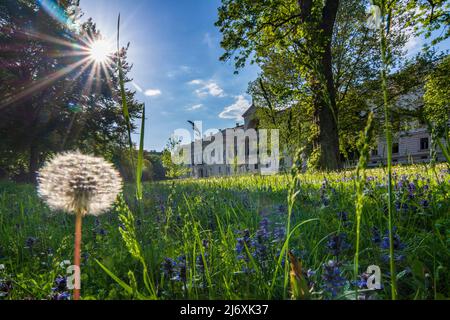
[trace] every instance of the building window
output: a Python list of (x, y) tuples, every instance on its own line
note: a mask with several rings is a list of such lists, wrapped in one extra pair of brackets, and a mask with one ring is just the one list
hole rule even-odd
[(372, 156), (376, 157), (374, 156), (378, 156), (378, 149), (376, 148), (377, 149), (373, 149), (371, 153), (372, 155)]
[(421, 138), (420, 141), (420, 150), (428, 150), (429, 148), (429, 138)]
[(255, 164), (255, 170), (259, 170), (259, 165), (257, 164)]
[(246, 138), (245, 141), (245, 151), (246, 161), (250, 154), (250, 143), (249, 138)]
[(393, 144), (392, 153), (394, 154), (398, 154), (399, 152), (399, 143), (395, 143)]

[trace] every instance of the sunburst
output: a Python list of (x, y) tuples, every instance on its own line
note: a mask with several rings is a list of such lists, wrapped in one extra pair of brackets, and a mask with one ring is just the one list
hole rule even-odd
[(104, 39), (99, 39), (92, 42), (88, 45), (88, 51), (90, 60), (97, 64), (106, 64), (111, 61), (111, 56), (113, 51), (112, 44), (106, 40)]

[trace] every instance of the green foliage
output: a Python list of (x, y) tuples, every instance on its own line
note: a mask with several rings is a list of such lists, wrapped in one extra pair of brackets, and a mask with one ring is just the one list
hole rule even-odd
[[(128, 114), (131, 121), (131, 130), (134, 130), (133, 120), (141, 115), (142, 106), (134, 98), (134, 92), (125, 89), (124, 98), (119, 89), (119, 78), (116, 72), (119, 60), (122, 68), (123, 83), (130, 81), (125, 77), (132, 67), (126, 62), (126, 48), (121, 48), (118, 53), (111, 56), (110, 68), (104, 68), (93, 80), (93, 68), (102, 68), (80, 53), (80, 48), (102, 36), (91, 19), (81, 24), (78, 30), (73, 30), (67, 25), (56, 20), (35, 1), (23, 1), (7, 0), (0, 3), (2, 27), (0, 39), (4, 49), (0, 53), (0, 62), (3, 66), (0, 75), (0, 107), (2, 114), (0, 121), (0, 151), (1, 165), (7, 177), (22, 181), (33, 180), (37, 169), (54, 153), (76, 149), (111, 159), (114, 152), (127, 146), (127, 124), (123, 116), (117, 97), (128, 101)], [(72, 4), (77, 6), (77, 1), (59, 1), (61, 12), (70, 12)]]
[(426, 91), (424, 97), (425, 105), (424, 116), (430, 127), (439, 146), (449, 163), (450, 163), (450, 132), (449, 128), (450, 114), (450, 62), (450, 56), (446, 56), (438, 65), (434, 71), (427, 77), (427, 81), (425, 87)]
[[(337, 122), (336, 91), (333, 79), (331, 45), (333, 33), (340, 1), (307, 1), (301, 2), (285, 0), (264, 1), (258, 2), (247, 0), (224, 0), (219, 10), (219, 17), (216, 23), (223, 35), (222, 46), (226, 51), (221, 60), (228, 60), (234, 57), (235, 65), (237, 69), (244, 67), (247, 60), (260, 65), (265, 72), (269, 69), (269, 78), (276, 87), (280, 88), (283, 80), (285, 90), (277, 91), (282, 94), (276, 97), (276, 101), (286, 102), (282, 99), (291, 96), (291, 101), (297, 102), (299, 97), (298, 93), (307, 91), (312, 98), (310, 108), (314, 111), (313, 122), (318, 128), (317, 135), (312, 137), (313, 143), (313, 148), (319, 152), (319, 161), (316, 165), (323, 169), (337, 169), (339, 165), (338, 157), (339, 147), (339, 142), (337, 138)], [(270, 95), (264, 94), (267, 101)], [(269, 108), (276, 110), (276, 106)]]
[(435, 125), (442, 134), (444, 130), (448, 125), (450, 114), (450, 56), (446, 56), (438, 64), (435, 70), (429, 74), (426, 80), (424, 100), (425, 102), (425, 109), (424, 111), (426, 119)]
[[(156, 298), (152, 293), (152, 283), (159, 299), (281, 299), (290, 297), (290, 270), (285, 268), (284, 259), (289, 250), (302, 262), (303, 275), (309, 284), (315, 282), (310, 299), (323, 299), (323, 264), (336, 258), (327, 247), (333, 235), (345, 233), (350, 244), (356, 241), (356, 178), (354, 170), (338, 173), (310, 173), (298, 175), (290, 217), (292, 227), (288, 237), (287, 229), (288, 213), (286, 200), (293, 182), (290, 175), (263, 177), (256, 176), (174, 181), (144, 184), (144, 211), (140, 211), (135, 202), (135, 190), (131, 185), (125, 189), (126, 203), (119, 199), (116, 209), (100, 217), (86, 217), (84, 222), (82, 272), (83, 276), (82, 299), (145, 299)], [(395, 251), (396, 257), (403, 256), (398, 262), (398, 299), (437, 299), (450, 296), (448, 267), (450, 263), (446, 231), (450, 225), (448, 214), (450, 210), (450, 176), (444, 166), (439, 165), (434, 168), (427, 166), (394, 167), (394, 201), (399, 207), (394, 216), (396, 231), (405, 247)], [(0, 295), (5, 283), (10, 280), (13, 286), (1, 299), (52, 299), (55, 277), (67, 275), (59, 263), (72, 257), (73, 218), (61, 213), (52, 213), (39, 199), (33, 186), (12, 184), (0, 184), (0, 264), (6, 267), (0, 274)], [(363, 189), (364, 205), (361, 217), (359, 265), (363, 271), (368, 265), (377, 265), (381, 267), (383, 290), (368, 293), (358, 290), (359, 294), (369, 294), (376, 299), (390, 299), (389, 266), (385, 259), (388, 252), (373, 240), (373, 228), (377, 227), (384, 239), (386, 229), (385, 196), (386, 192), (385, 173), (383, 169), (368, 169), (366, 182)], [(351, 291), (354, 278), (354, 246), (339, 255), (341, 276)], [(246, 229), (250, 238), (245, 251), (237, 252), (237, 246)], [(176, 264), (171, 275), (165, 273), (165, 258), (172, 258)], [(268, 219), (269, 240), (264, 240), (261, 225), (264, 218)], [(259, 251), (251, 242), (262, 243), (267, 251)], [(412, 197), (407, 187), (412, 182), (416, 188)], [(278, 228), (282, 228), (286, 233), (276, 238)], [(340, 219), (342, 211), (347, 213), (347, 220)], [(345, 299), (342, 295), (334, 299)]]
[(180, 141), (175, 138), (170, 138), (165, 149), (162, 153), (161, 158), (162, 164), (164, 168), (166, 173), (166, 177), (170, 179), (177, 179), (184, 176), (188, 174), (190, 170), (183, 162), (183, 155), (179, 153), (180, 151)]
[(373, 113), (371, 113), (368, 118), (368, 122), (364, 131), (360, 135), (358, 143), (358, 148), (360, 152), (360, 159), (358, 165), (356, 169), (356, 196), (355, 205), (356, 227), (356, 240), (354, 264), (355, 279), (356, 281), (360, 273), (359, 272), (359, 258), (361, 226), (361, 222), (364, 206), (364, 192), (366, 181), (366, 172), (367, 164), (369, 160), (370, 148), (370, 142), (372, 137), (373, 127)]
[[(435, 0), (431, 1), (427, 0), (413, 0), (407, 2), (405, 7), (414, 10), (414, 15), (411, 19), (410, 23), (413, 27), (416, 34), (421, 35), (423, 34), (428, 39), (432, 38), (432, 45), (435, 45), (440, 42), (445, 40), (450, 37), (450, 3), (446, 0)], [(433, 31), (439, 31), (439, 35), (433, 39)]]

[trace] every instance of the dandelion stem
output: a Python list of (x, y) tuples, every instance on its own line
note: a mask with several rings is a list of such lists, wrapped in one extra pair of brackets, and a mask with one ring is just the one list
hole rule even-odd
[(80, 209), (76, 215), (75, 228), (75, 245), (74, 254), (75, 276), (75, 286), (73, 296), (74, 301), (80, 300), (80, 285), (81, 281), (80, 276), (81, 275), (80, 268), (80, 257), (81, 247), (82, 225), (82, 220), (83, 214), (81, 210)]

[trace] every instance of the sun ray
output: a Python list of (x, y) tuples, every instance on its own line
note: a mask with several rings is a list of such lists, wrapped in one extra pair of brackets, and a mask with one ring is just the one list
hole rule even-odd
[(6, 98), (4, 101), (0, 102), (0, 110), (5, 107), (22, 99), (36, 92), (53, 83), (62, 77), (68, 74), (76, 69), (82, 65), (90, 62), (87, 57), (79, 61), (69, 65), (49, 75), (44, 79), (36, 81), (34, 84), (15, 95)]
[(101, 67), (104, 73), (106, 78), (107, 84), (112, 94), (113, 91), (114, 93), (114, 88), (112, 84), (111, 78), (109, 72), (114, 70), (109, 66), (111, 65), (105, 64), (101, 64)]
[(88, 95), (91, 93), (94, 77), (96, 73), (96, 70), (98, 67), (99, 66), (91, 61), (91, 69), (85, 85), (82, 90), (82, 94), (87, 96)]
[(101, 64), (97, 64), (95, 70), (95, 93), (99, 93), (101, 89)]
[[(84, 50), (86, 47), (85, 45), (79, 44), (73, 41), (70, 41), (61, 39), (47, 35), (40, 33), (29, 31), (25, 31), (21, 33), (32, 38), (44, 41), (51, 43), (60, 45), (68, 47), (72, 49), (80, 50)], [(74, 40), (78, 40), (86, 44), (86, 43), (82, 38), (78, 38)]]

